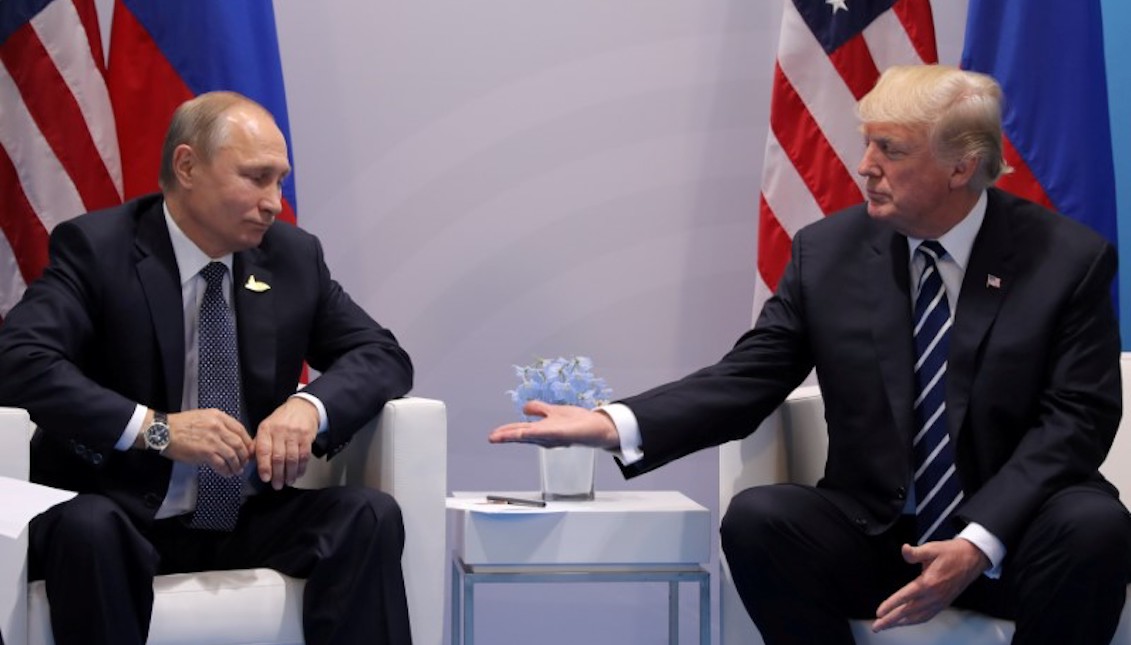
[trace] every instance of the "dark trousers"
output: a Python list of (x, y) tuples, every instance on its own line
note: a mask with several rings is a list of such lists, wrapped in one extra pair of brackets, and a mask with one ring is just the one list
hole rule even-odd
[(367, 644), (409, 645), (411, 641), (401, 562), (405, 535), (399, 507), (389, 495), (372, 489), (335, 487), (319, 490), (284, 489), (253, 496), (244, 504), (235, 530), (230, 533), (197, 530), (186, 527), (183, 518), (162, 519), (150, 527), (138, 528), (112, 499), (98, 495), (81, 495), (34, 519), (29, 528), (29, 575), (45, 580), (55, 641), (60, 645), (83, 644), (142, 645), (147, 640), (153, 600), (152, 580), (155, 575), (196, 571), (265, 567), (306, 580), (303, 602), (303, 626), (308, 645)]
[[(919, 574), (920, 567), (903, 562), (900, 545), (913, 542), (914, 520), (906, 517), (882, 535), (869, 536), (856, 527), (846, 515), (810, 487), (784, 484), (747, 489), (733, 498), (721, 525), (722, 545), (740, 597), (767, 644), (853, 644), (847, 618), (871, 619), (882, 601)], [(1019, 543), (1007, 554), (1000, 579), (978, 578), (953, 604), (1017, 622), (1014, 644), (1108, 644), (1117, 627), (1131, 573), (1131, 517), (1117, 498), (1093, 488), (1080, 486), (1067, 489), (1046, 501)]]

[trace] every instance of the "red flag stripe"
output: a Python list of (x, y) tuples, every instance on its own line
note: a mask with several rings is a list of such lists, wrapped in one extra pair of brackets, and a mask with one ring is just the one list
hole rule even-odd
[(29, 24), (15, 31), (0, 49), (0, 59), (9, 71), (33, 119), (54, 153), (75, 184), (87, 210), (113, 204), (121, 199), (87, 127), (81, 109), (41, 41)]
[(922, 63), (938, 63), (938, 58), (936, 36), (935, 37), (933, 14), (929, 0), (899, 0), (893, 7), (893, 11), (903, 26)]
[[(855, 98), (791, 2), (787, 2), (783, 19), (778, 64), (820, 129), (846, 169), (854, 169), (863, 152), (863, 145), (855, 113)], [(779, 212), (779, 216), (790, 214)]]
[(48, 233), (21, 189), (15, 167), (4, 149), (0, 146), (0, 203), (4, 203), (4, 208), (0, 208), (0, 228), (13, 252), (21, 275), (25, 284), (29, 283), (41, 274), (47, 263)]
[(892, 66), (921, 62), (918, 48), (912, 41), (912, 36), (905, 25), (892, 10), (880, 15), (862, 32), (868, 45), (871, 56), (878, 70), (882, 71)]
[(863, 97), (875, 84), (879, 77), (879, 72), (862, 34), (859, 34), (846, 42), (829, 56), (834, 66), (843, 80), (857, 100)]
[(27, 107), (22, 101), (22, 97), (4, 65), (0, 64), (0, 103), (4, 110), (4, 118), (0, 120), (0, 144), (14, 165), (22, 191), (47, 230), (51, 230), (58, 223), (84, 212), (84, 205), (76, 187), (44, 138)]
[(106, 70), (105, 58), (101, 42), (100, 28), (96, 6), (84, 0), (72, 0), (72, 6), (86, 33), (86, 38), (90, 51), (91, 59), (104, 76)]
[(781, 227), (777, 218), (772, 211), (763, 195), (760, 199), (760, 204), (758, 241), (758, 258), (757, 263), (760, 276), (767, 287), (772, 291), (776, 289), (788, 261), (791, 250), (791, 236)]
[(122, 180), (116, 128), (110, 103), (110, 97), (105, 77), (105, 64), (101, 54), (102, 49), (95, 10), (90, 0), (70, 0), (70, 2), (57, 1), (49, 5), (30, 21), (41, 42), (50, 44), (47, 50), (81, 112), (86, 126), (112, 181), (119, 201), (122, 193)]
[(778, 220), (778, 225), (791, 237), (806, 225), (819, 219), (825, 215), (812, 193), (771, 132), (768, 137), (763, 177), (762, 197)]
[(780, 69), (776, 66), (771, 111), (771, 130), (826, 214), (861, 201), (862, 195), (853, 178), (823, 135), (820, 128)]

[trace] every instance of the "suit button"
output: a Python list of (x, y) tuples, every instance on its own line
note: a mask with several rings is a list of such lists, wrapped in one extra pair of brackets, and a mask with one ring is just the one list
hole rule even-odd
[(101, 464), (103, 460), (103, 455), (100, 453), (92, 453), (90, 457), (90, 461), (95, 465)]
[(857, 518), (853, 521), (861, 530), (865, 530), (869, 524), (865, 518)]
[(903, 487), (898, 487), (896, 490), (896, 498), (901, 501), (906, 500), (906, 489)]

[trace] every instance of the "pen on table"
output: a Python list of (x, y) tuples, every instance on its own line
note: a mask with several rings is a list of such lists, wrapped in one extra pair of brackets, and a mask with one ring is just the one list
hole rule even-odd
[(546, 507), (546, 502), (539, 500), (518, 498), (496, 495), (487, 495), (487, 502), (500, 503), (536, 507)]

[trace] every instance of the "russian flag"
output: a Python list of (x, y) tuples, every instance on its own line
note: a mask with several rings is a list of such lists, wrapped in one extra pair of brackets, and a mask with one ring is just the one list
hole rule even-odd
[(1073, 0), (1068, 8), (1061, 0), (970, 0), (962, 67), (992, 75), (1002, 85), (1006, 99), (1003, 123), (1007, 140), (1007, 160), (1017, 170), (997, 183), (1000, 187), (1048, 206), (1091, 227), (1117, 246), (1116, 195), (1100, 0)]
[[(231, 90), (252, 98), (271, 112), (286, 138), (292, 169), (294, 165), (283, 79), (272, 2), (262, 0), (115, 0), (110, 42), (107, 80), (117, 125), (126, 199), (156, 190), (161, 145), (173, 112), (179, 104), (201, 93), (217, 90)], [(296, 200), (293, 171), (283, 183), (284, 211), (279, 217), (294, 224)]]

